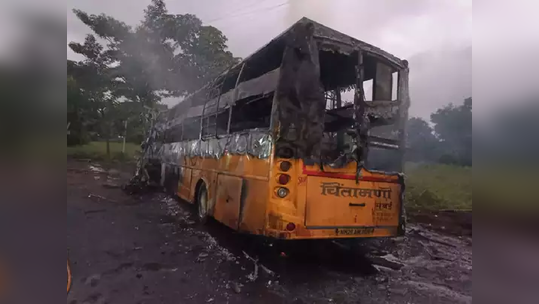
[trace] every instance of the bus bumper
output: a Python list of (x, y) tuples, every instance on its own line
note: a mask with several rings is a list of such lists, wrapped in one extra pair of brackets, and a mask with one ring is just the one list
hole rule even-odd
[(404, 227), (395, 226), (393, 227), (341, 227), (337, 228), (327, 227), (305, 228), (299, 227), (293, 231), (286, 231), (267, 229), (265, 233), (267, 237), (284, 240), (330, 239), (370, 238), (391, 237), (403, 236), (404, 232)]

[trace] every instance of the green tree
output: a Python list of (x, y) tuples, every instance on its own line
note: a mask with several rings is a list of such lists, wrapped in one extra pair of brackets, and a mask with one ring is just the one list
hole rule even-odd
[(140, 24), (134, 27), (129, 26), (122, 22), (104, 14), (96, 15), (91, 15), (78, 9), (73, 11), (81, 21), (90, 27), (95, 34), (107, 43), (106, 48), (103, 53), (108, 59), (114, 86), (111, 92), (117, 96), (123, 96), (132, 101), (140, 102), (147, 106), (153, 106), (162, 97), (168, 95), (181, 96), (192, 92), (238, 61), (227, 49), (227, 38), (217, 29), (211, 26), (203, 26), (201, 21), (195, 15), (185, 14), (170, 14), (162, 0), (153, 0), (144, 12), (144, 17)]
[(77, 145), (82, 145), (88, 143), (90, 139), (88, 132), (88, 128), (91, 123), (91, 117), (93, 113), (90, 103), (85, 98), (80, 88), (72, 76), (68, 75), (67, 82), (67, 115), (68, 129), (67, 144), (68, 146)]
[(110, 66), (112, 61), (103, 47), (92, 34), (87, 36), (83, 44), (73, 42), (69, 44), (70, 48), (75, 52), (84, 56), (86, 58), (82, 62), (72, 65), (70, 70), (79, 87), (84, 99), (90, 104), (89, 108), (91, 108), (97, 116), (97, 124), (100, 137), (106, 141), (107, 152), (107, 156), (110, 157), (110, 141), (112, 134), (112, 127), (114, 119), (115, 109), (117, 103), (117, 99), (111, 92), (115, 89), (115, 85)]
[(430, 161), (438, 162), (438, 150), (439, 143), (434, 134), (433, 130), (427, 122), (421, 118), (413, 117), (409, 119), (407, 127), (407, 145), (408, 147), (406, 156), (407, 160), (415, 162)]
[(473, 128), (472, 105), (472, 97), (465, 100), (464, 104), (457, 106), (452, 104), (440, 109), (431, 115), (431, 120), (434, 125), (434, 130), (440, 142), (440, 147), (444, 152), (440, 159), (441, 162), (448, 163), (452, 163), (470, 166), (472, 165), (472, 138)]

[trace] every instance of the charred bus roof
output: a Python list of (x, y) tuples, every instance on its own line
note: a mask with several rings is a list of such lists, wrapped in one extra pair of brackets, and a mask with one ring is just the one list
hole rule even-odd
[[(365, 42), (359, 40), (307, 18), (304, 17), (297, 22), (278, 36), (249, 56), (231, 68), (220, 75), (220, 77), (224, 76), (232, 70), (240, 68), (245, 62), (261, 60), (268, 57), (280, 57), (285, 46), (287, 37), (295, 28), (308, 23), (312, 24), (314, 31), (314, 37), (317, 41), (320, 49), (348, 55), (360, 49), (366, 55), (379, 59), (388, 63), (396, 70), (406, 68), (407, 64), (406, 60), (402, 60), (387, 52), (379, 48)], [(271, 56), (272, 52), (276, 55)]]
[[(198, 102), (193, 103), (184, 101), (192, 99), (216, 83), (230, 78), (228, 87), (235, 86), (238, 75), (242, 73), (241, 79), (244, 80), (254, 79), (279, 68), (281, 62), (287, 39), (295, 28), (310, 23), (313, 27), (314, 37), (317, 42), (319, 49), (325, 53), (331, 54), (333, 60), (342, 61), (347, 60), (347, 56), (357, 51), (361, 51), (367, 59), (365, 63), (365, 81), (373, 78), (373, 72), (376, 61), (382, 61), (396, 71), (407, 68), (408, 64), (406, 60), (402, 60), (391, 54), (377, 47), (349, 36), (338, 31), (316, 22), (308, 18), (304, 17), (290, 27), (278, 36), (252, 54), (222, 73), (213, 80), (175, 105), (171, 110), (175, 112), (181, 109), (192, 106), (196, 106)], [(355, 73), (355, 62), (349, 62), (350, 69), (340, 71), (343, 79), (350, 79)], [(345, 83), (336, 83), (332, 86), (337, 86), (346, 85)], [(227, 87), (221, 92), (226, 93)], [(339, 82), (339, 78), (335, 81)]]
[[(358, 173), (368, 155), (369, 146), (397, 151), (401, 161), (404, 150), (404, 128), (410, 101), (408, 90), (408, 63), (374, 46), (351, 37), (306, 18), (303, 18), (251, 55), (218, 76), (199, 90), (188, 96), (163, 115), (160, 125), (164, 130), (165, 142), (172, 142), (216, 138), (250, 130), (262, 131), (265, 136), (272, 136), (277, 158), (286, 155), (322, 164), (329, 161), (334, 164), (335, 156), (345, 159), (344, 165), (354, 159), (358, 165)], [(338, 140), (337, 147), (338, 155), (326, 155), (324, 137)], [(372, 100), (367, 100), (365, 94), (365, 82), (372, 80)], [(354, 102), (342, 100), (341, 93), (354, 91)], [(344, 134), (350, 137), (349, 143), (343, 144)], [(336, 137), (331, 134), (338, 132), (342, 134)], [(334, 102), (328, 109), (328, 102)]]

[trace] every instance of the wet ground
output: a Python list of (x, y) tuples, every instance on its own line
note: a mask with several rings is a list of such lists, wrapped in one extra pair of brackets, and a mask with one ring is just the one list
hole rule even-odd
[(121, 170), (108, 170), (95, 163), (68, 161), (67, 178), (67, 248), (73, 276), (73, 286), (67, 297), (67, 304), (212, 303), (472, 303), (472, 236), (461, 231), (455, 235), (453, 228), (411, 223), (406, 237), (383, 241), (371, 240), (359, 243), (304, 242), (279, 244), (241, 235), (213, 221), (203, 226), (193, 223), (190, 206), (160, 193), (152, 193), (136, 196), (127, 196), (118, 187), (132, 173)]

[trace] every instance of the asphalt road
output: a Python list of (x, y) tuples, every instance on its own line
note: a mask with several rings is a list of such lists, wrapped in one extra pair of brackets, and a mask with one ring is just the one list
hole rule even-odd
[(69, 304), (216, 303), (472, 303), (472, 252), (471, 239), (445, 236), (417, 226), (411, 226), (407, 237), (383, 242), (366, 242), (362, 248), (363, 253), (327, 242), (305, 242), (286, 247), (276, 244), (271, 246), (265, 242), (240, 235), (217, 223), (200, 226), (192, 222), (190, 206), (157, 193), (130, 197), (109, 183), (119, 184), (130, 176), (120, 171), (103, 170), (94, 164), (68, 161), (67, 180), (67, 248), (73, 276), (73, 286), (66, 299)]

